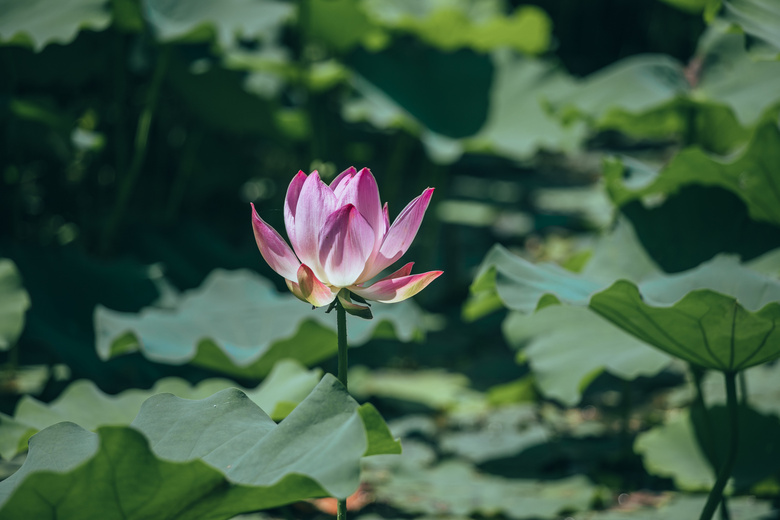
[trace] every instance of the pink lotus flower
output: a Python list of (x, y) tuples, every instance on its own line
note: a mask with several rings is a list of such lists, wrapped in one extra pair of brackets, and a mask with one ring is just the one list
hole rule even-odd
[(412, 263), (408, 263), (393, 273), (370, 285), (366, 283), (395, 262), (407, 251), (417, 232), (434, 189), (428, 188), (406, 206), (390, 226), (387, 204), (382, 207), (376, 182), (369, 169), (364, 168), (357, 172), (353, 166), (338, 175), (328, 186), (321, 180), (316, 170), (308, 176), (301, 171), (293, 178), (286, 195), (284, 219), (292, 250), (279, 233), (260, 218), (252, 204), (254, 233), (260, 253), (272, 269), (284, 277), (289, 288), (298, 298), (318, 307), (330, 304), (338, 296), (345, 308), (351, 304), (360, 309), (367, 309), (350, 303), (344, 288), (363, 299), (387, 303), (400, 302), (418, 293), (443, 273), (437, 270), (411, 276)]

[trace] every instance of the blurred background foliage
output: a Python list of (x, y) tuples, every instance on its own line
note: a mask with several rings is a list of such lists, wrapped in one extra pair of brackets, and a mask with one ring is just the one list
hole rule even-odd
[[(466, 410), (546, 397), (544, 432), (528, 425), (529, 439), (566, 439), (554, 453), (525, 455), (526, 472), (562, 475), (571, 467), (585, 468), (600, 484), (667, 489), (701, 489), (709, 485), (660, 471), (650, 478), (630, 452), (630, 434), (662, 420), (648, 408), (656, 392), (683, 383), (680, 371), (665, 370), (665, 359), (648, 359), (644, 369), (576, 365), (543, 380), (508, 347), (529, 338), (499, 327), (507, 312), (492, 294), (473, 295), (463, 310), (478, 266), (495, 242), (532, 261), (552, 261), (578, 272), (588, 263), (594, 234), (609, 229), (620, 214), (630, 221), (641, 249), (667, 274), (690, 269), (724, 251), (755, 259), (780, 245), (777, 181), (780, 144), (776, 118), (780, 100), (780, 16), (770, 0), (542, 0), (525, 2), (494, 0), (223, 0), (0, 0), (0, 259), (0, 355), (3, 359), (1, 412), (11, 413), (21, 394), (33, 391), (44, 403), (56, 398), (71, 380), (87, 378), (107, 393), (149, 387), (166, 375), (194, 381), (226, 373), (245, 386), (254, 386), (292, 343), (300, 346), (306, 364), (331, 363), (335, 334), (305, 307), (281, 320), (286, 333), (264, 338), (268, 351), (248, 353), (228, 329), (195, 346), (149, 339), (170, 330), (152, 314), (200, 309), (175, 326), (185, 337), (211, 308), (262, 331), (249, 310), (282, 306), (282, 281), (261, 261), (250, 230), (249, 201), (275, 229), (283, 229), (282, 206), (288, 182), (299, 169), (331, 178), (350, 165), (371, 167), (392, 217), (427, 186), (436, 187), (433, 203), (408, 257), (423, 270), (444, 269), (445, 275), (415, 299), (426, 311), (411, 306), (358, 333), (352, 363), (386, 371), (356, 375), (355, 395), (379, 399), (390, 416), (423, 410)], [(201, 301), (214, 287), (203, 281), (216, 269), (249, 269), (271, 280), (270, 284), (243, 270), (237, 287), (258, 287), (253, 293), (235, 288)], [(622, 377), (633, 381), (633, 400), (645, 414), (639, 423), (615, 433), (621, 414)], [(605, 427), (615, 435), (593, 436), (578, 429), (594, 407), (614, 421)], [(445, 451), (468, 454), (485, 440), (480, 437), (443, 440)], [(477, 462), (500, 475), (514, 472), (487, 454)], [(465, 434), (475, 427), (453, 414), (443, 422)], [(589, 487), (583, 503), (610, 502)], [(747, 187), (740, 173), (753, 167), (759, 180)], [(423, 422), (409, 429), (425, 438), (434, 427)], [(551, 402), (582, 406), (577, 413), (556, 408)], [(529, 357), (556, 350), (527, 349)], [(578, 316), (553, 316), (551, 324)]]

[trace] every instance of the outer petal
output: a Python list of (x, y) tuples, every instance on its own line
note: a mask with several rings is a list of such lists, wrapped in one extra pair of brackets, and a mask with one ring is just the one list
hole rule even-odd
[(331, 214), (327, 219), (319, 237), (319, 259), (330, 284), (336, 287), (344, 287), (354, 284), (364, 269), (367, 261), (373, 250), (374, 244), (374, 231), (366, 220), (352, 204), (347, 204)]
[(289, 290), (290, 290), (295, 297), (304, 302), (309, 303), (304, 296), (300, 286), (298, 283), (289, 280), (285, 280)]
[(343, 182), (347, 181), (353, 177), (357, 172), (354, 166), (350, 166), (336, 177), (331, 181), (330, 188), (335, 192)]
[(334, 292), (317, 278), (311, 269), (306, 264), (301, 264), (297, 272), (298, 282), (301, 295), (307, 301), (316, 307), (327, 305), (335, 299), (338, 291)]
[(381, 280), (366, 288), (358, 287), (349, 287), (350, 291), (368, 300), (372, 300), (384, 303), (393, 303), (402, 301), (413, 296), (422, 290), (444, 272), (442, 271), (431, 271), (425, 273), (394, 278), (386, 278)]
[(410, 202), (399, 215), (390, 227), (379, 250), (370, 268), (361, 278), (367, 280), (371, 278), (396, 261), (408, 250), (416, 235), (433, 193), (434, 188), (427, 188), (422, 194)]
[(331, 189), (322, 182), (316, 169), (306, 179), (301, 188), (295, 213), (295, 235), (296, 241), (293, 245), (300, 261), (311, 268), (320, 280), (326, 283), (330, 283), (322, 269), (319, 258), (319, 235), (325, 224), (326, 219), (336, 208), (336, 198)]
[(409, 262), (396, 271), (380, 280), (381, 281), (402, 277), (410, 275), (414, 264), (414, 262)]
[(304, 172), (299, 170), (292, 180), (288, 188), (285, 200), (284, 213), (284, 218), (286, 230), (291, 243), (294, 249), (298, 250), (297, 242), (295, 236), (295, 218), (298, 202), (302, 187), (307, 177)]
[(261, 254), (265, 260), (273, 270), (288, 280), (297, 280), (297, 273), (300, 263), (293, 252), (278, 232), (259, 217), (252, 203), (250, 203), (252, 210), (252, 222), (254, 234), (256, 242)]
[(339, 189), (334, 192), (338, 199), (338, 207), (348, 204), (353, 204), (373, 229), (375, 235), (374, 250), (378, 251), (384, 236), (382, 207), (377, 184), (369, 168), (363, 168), (347, 183), (343, 183), (344, 189)]

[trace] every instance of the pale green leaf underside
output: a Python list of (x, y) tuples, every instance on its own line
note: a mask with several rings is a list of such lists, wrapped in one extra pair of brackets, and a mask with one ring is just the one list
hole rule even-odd
[(73, 40), (81, 29), (104, 30), (111, 22), (111, 13), (104, 0), (3, 0), (0, 19), (0, 42), (28, 45), (39, 51), (51, 43), (67, 44)]
[[(202, 399), (227, 388), (237, 387), (234, 382), (224, 379), (211, 379), (202, 381), (194, 386), (182, 379), (172, 377), (159, 380), (151, 390), (128, 390), (114, 396), (103, 393), (89, 380), (79, 380), (68, 386), (59, 397), (50, 403), (43, 403), (30, 396), (24, 396), (17, 405), (13, 418), (0, 415), (0, 455), (7, 460), (27, 448), (27, 440), (32, 434), (60, 422), (72, 422), (92, 432), (102, 426), (130, 425), (145, 401), (154, 394), (169, 393), (185, 399)], [(252, 390), (240, 388), (254, 403), (268, 412), (272, 419), (279, 420), (285, 417), (289, 409), (302, 401), (319, 382), (322, 371), (318, 369), (308, 370), (294, 360), (282, 360), (274, 366), (273, 370), (260, 386)]]
[(24, 328), (24, 315), (30, 304), (29, 296), (23, 287), (17, 268), (12, 261), (5, 259), (0, 259), (0, 350), (6, 350), (14, 344)]
[(503, 325), (503, 332), (509, 343), (516, 348), (525, 347), (518, 353), (525, 357), (533, 370), (538, 388), (544, 395), (558, 400), (568, 406), (574, 406), (579, 402), (582, 392), (599, 373), (606, 371), (625, 380), (632, 380), (640, 376), (652, 376), (664, 369), (671, 362), (669, 357), (612, 324), (587, 308), (570, 306), (550, 305), (529, 316), (516, 312), (510, 313)]
[[(560, 302), (581, 305), (585, 305), (592, 294), (621, 278), (639, 281), (656, 277), (661, 272), (641, 246), (629, 222), (621, 219), (614, 230), (596, 241), (593, 255), (580, 273), (575, 273), (552, 263), (534, 264), (521, 258), (499, 245), (494, 246), (485, 257), (472, 287), (474, 293), (496, 290), (507, 308), (529, 314), (535, 310), (541, 298), (546, 294), (553, 294)], [(495, 278), (489, 275), (494, 268)]]
[[(577, 116), (587, 120), (598, 129), (613, 128), (634, 135), (656, 137), (683, 132), (695, 110), (700, 111), (707, 117), (724, 118), (726, 114), (717, 113), (720, 107), (726, 107), (736, 116), (732, 124), (752, 126), (768, 108), (776, 104), (780, 98), (780, 63), (756, 59), (745, 50), (744, 35), (731, 33), (721, 24), (715, 24), (702, 36), (694, 61), (699, 64), (688, 69), (681, 63), (665, 55), (638, 55), (621, 60), (581, 80), (575, 89), (563, 96), (547, 96), (563, 117)], [(697, 130), (704, 133), (724, 132), (723, 128), (712, 128), (705, 125)], [(723, 141), (717, 136), (708, 136), (707, 141)]]
[[(145, 308), (137, 314), (116, 312), (99, 306), (95, 311), (97, 353), (104, 359), (140, 350), (145, 357), (157, 362), (172, 364), (192, 363), (235, 376), (248, 377), (264, 377), (279, 358), (293, 358), (309, 366), (337, 353), (335, 316), (320, 309), (314, 310), (290, 294), (281, 294), (264, 278), (245, 270), (234, 271), (214, 270), (200, 287), (184, 294), (174, 309)], [(424, 328), (424, 313), (411, 300), (391, 305), (374, 304), (374, 320), (350, 320), (350, 344), (354, 346), (363, 344), (370, 339), (380, 325), (388, 322), (399, 340), (410, 341)]]
[(515, 519), (540, 518), (559, 518), (562, 511), (581, 510), (587, 508), (596, 490), (585, 477), (577, 476), (551, 481), (508, 479), (476, 472), (472, 464), (455, 458), (431, 468), (420, 467), (416, 465), (402, 465), (391, 472), (390, 477), (375, 483), (375, 493), (377, 498), (408, 513), (463, 515), (477, 514), (488, 517), (500, 515)]
[(693, 491), (708, 491), (715, 482), (715, 476), (711, 465), (700, 449), (688, 411), (686, 410), (670, 419), (666, 424), (639, 434), (634, 445), (634, 449), (643, 459), (645, 467), (650, 474), (673, 478), (676, 486), (682, 490)]
[(143, 0), (145, 15), (156, 32), (157, 37), (162, 41), (203, 41), (213, 34), (222, 48), (232, 47), (236, 38), (254, 39), (273, 39), (280, 31), (283, 24), (295, 14), (295, 8), (288, 3), (272, 0), (224, 0), (217, 3), (207, 0), (189, 0), (185, 3), (174, 0)]
[(482, 394), (470, 388), (468, 379), (465, 375), (457, 373), (450, 373), (438, 369), (409, 371), (383, 369), (371, 371), (363, 366), (357, 366), (350, 370), (350, 392), (361, 398), (372, 396), (395, 399), (419, 403), (434, 409), (451, 409), (469, 403), (482, 402)]
[(328, 495), (346, 497), (358, 486), (360, 459), (367, 453), (375, 453), (377, 439), (384, 446), (383, 453), (399, 453), (400, 445), (389, 440), (386, 425), (372, 421), (367, 432), (360, 408), (333, 376), (327, 374), (316, 388), (287, 418), (277, 425), (241, 391), (229, 388), (201, 401), (184, 400), (166, 393), (149, 398), (130, 427), (102, 427), (94, 434), (71, 423), (60, 423), (43, 430), (31, 439), (29, 456), (20, 470), (0, 484), (0, 517), (11, 519), (101, 519), (118, 517), (129, 519), (226, 519), (243, 512), (273, 507), (311, 497)]
[(740, 26), (745, 32), (759, 38), (772, 45), (779, 54), (780, 52), (780, 5), (774, 0), (725, 0), (723, 3), (725, 19)]
[(546, 109), (542, 101), (548, 98), (569, 95), (576, 87), (573, 79), (549, 62), (537, 59), (519, 58), (505, 52), (494, 52), (493, 59), (496, 71), (490, 94), (491, 101), (485, 124), (479, 132), (465, 141), (466, 147), (478, 150), (485, 149), (502, 156), (520, 160), (528, 159), (541, 149), (575, 151), (587, 133), (584, 124), (561, 125)]

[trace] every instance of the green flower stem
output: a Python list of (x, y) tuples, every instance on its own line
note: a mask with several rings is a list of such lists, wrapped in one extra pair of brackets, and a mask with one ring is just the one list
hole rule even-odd
[[(701, 411), (704, 424), (704, 431), (701, 437), (706, 446), (702, 446), (708, 455), (712, 463), (712, 467), (716, 477), (721, 466), (720, 457), (712, 435), (714, 431), (711, 416), (707, 408), (705, 403), (702, 383), (705, 373), (704, 369), (690, 363), (689, 368), (695, 387), (695, 403)], [(721, 503), (720, 516), (722, 520), (730, 520), (730, 516), (727, 503), (727, 497), (723, 496)]]
[(726, 386), (728, 419), (730, 431), (730, 435), (728, 451), (726, 458), (720, 468), (717, 479), (709, 495), (706, 503), (699, 520), (711, 520), (718, 505), (723, 500), (723, 491), (731, 475), (736, 459), (738, 443), (738, 406), (736, 384), (737, 372), (731, 371), (724, 373)]
[[(336, 300), (337, 322), (338, 348), (338, 372), (337, 376), (340, 382), (344, 385), (345, 389), (348, 389), (348, 378), (347, 374), (348, 366), (348, 351), (346, 321), (346, 312), (344, 308), (338, 300)], [(346, 520), (347, 516), (346, 499), (338, 501), (337, 508), (337, 520)]]

